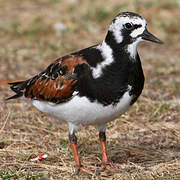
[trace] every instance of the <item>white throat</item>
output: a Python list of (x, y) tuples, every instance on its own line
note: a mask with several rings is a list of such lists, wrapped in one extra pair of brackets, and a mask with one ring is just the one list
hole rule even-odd
[(141, 37), (139, 37), (136, 41), (128, 45), (127, 46), (126, 50), (129, 54), (131, 58), (131, 59), (135, 60), (137, 55), (137, 47), (140, 42), (143, 41)]

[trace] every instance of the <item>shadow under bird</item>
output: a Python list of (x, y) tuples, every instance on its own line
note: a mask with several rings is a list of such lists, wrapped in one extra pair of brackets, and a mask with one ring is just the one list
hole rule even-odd
[(127, 111), (129, 107), (135, 103), (143, 90), (144, 82), (144, 77), (140, 59), (137, 51), (137, 47), (139, 43), (145, 40), (161, 44), (163, 42), (147, 31), (147, 24), (145, 19), (136, 13), (130, 12), (122, 12), (113, 19), (110, 25), (106, 36), (102, 43), (86, 48), (57, 59), (42, 72), (31, 78), (25, 81), (9, 83), (11, 88), (16, 94), (8, 99), (23, 97), (27, 99), (39, 110), (58, 119), (60, 123), (64, 122), (68, 124), (69, 128), (69, 140), (73, 151), (76, 167), (76, 175), (81, 169), (85, 168), (81, 163), (78, 153), (76, 132), (82, 128), (83, 126), (94, 125), (98, 128), (100, 142), (102, 149), (102, 159), (101, 170), (109, 169), (113, 169), (109, 163), (106, 151), (106, 137), (105, 132), (107, 123), (117, 118), (123, 113)]

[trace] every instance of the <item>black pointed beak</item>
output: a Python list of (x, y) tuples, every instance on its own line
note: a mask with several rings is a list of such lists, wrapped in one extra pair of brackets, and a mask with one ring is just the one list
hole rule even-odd
[(155, 42), (156, 43), (163, 44), (163, 42), (152, 34), (146, 29), (145, 29), (142, 35), (142, 39), (149, 41)]

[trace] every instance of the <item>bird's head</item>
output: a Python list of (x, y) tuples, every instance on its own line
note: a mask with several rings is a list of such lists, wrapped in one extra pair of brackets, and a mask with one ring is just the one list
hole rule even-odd
[(111, 33), (116, 43), (125, 45), (134, 43), (137, 44), (142, 41), (145, 40), (151, 41), (157, 43), (162, 44), (163, 42), (149, 32), (148, 31), (146, 26), (147, 26), (146, 20), (139, 15), (135, 13), (129, 12), (125, 12), (118, 14), (114, 19), (110, 25), (108, 33)]

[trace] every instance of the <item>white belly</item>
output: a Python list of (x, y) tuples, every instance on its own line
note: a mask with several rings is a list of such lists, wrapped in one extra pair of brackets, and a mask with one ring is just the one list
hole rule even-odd
[(132, 96), (129, 95), (129, 92), (126, 92), (121, 98), (119, 103), (114, 106), (112, 105), (104, 106), (96, 102), (91, 102), (87, 99), (89, 98), (76, 96), (74, 98), (67, 102), (59, 104), (50, 103), (36, 100), (32, 100), (32, 104), (38, 109), (43, 112), (55, 117), (56, 118), (60, 120), (79, 127), (89, 125), (97, 125), (99, 126), (113, 120), (118, 117), (128, 109), (130, 105), (131, 99), (132, 101)]

